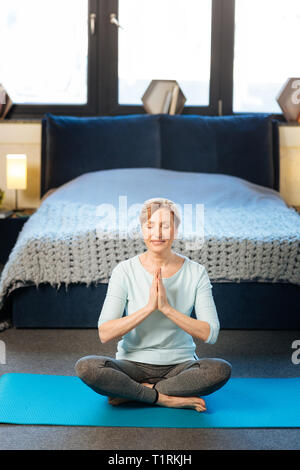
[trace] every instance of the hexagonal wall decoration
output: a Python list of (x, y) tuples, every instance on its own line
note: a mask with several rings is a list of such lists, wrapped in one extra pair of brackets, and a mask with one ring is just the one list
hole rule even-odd
[(281, 89), (276, 99), (287, 121), (291, 122), (292, 121), (299, 121), (300, 115), (300, 78), (289, 78), (285, 83)]
[(145, 109), (149, 114), (180, 114), (183, 110), (186, 99), (181, 89), (176, 80), (152, 80), (142, 97), (142, 101)]

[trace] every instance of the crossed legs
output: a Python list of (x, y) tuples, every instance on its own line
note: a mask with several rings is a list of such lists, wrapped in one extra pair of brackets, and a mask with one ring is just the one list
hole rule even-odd
[[(149, 373), (149, 369), (145, 369), (144, 365), (133, 361), (120, 360), (106, 356), (93, 356), (84, 356), (76, 362), (75, 369), (77, 376), (87, 385), (98, 393), (112, 398), (116, 397), (125, 401), (134, 400), (162, 406), (181, 407), (192, 407), (200, 411), (205, 410), (205, 401), (198, 397), (210, 394), (222, 387), (229, 380), (231, 373), (231, 364), (223, 359), (213, 358), (204, 358), (197, 360), (193, 360), (178, 364), (159, 367), (158, 373), (167, 368), (160, 378), (153, 379), (153, 373)], [(154, 385), (149, 384), (148, 380), (154, 381)]]

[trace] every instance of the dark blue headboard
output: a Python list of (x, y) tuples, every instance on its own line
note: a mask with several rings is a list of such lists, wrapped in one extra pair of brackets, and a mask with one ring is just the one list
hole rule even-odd
[(50, 189), (59, 186), (84, 173), (93, 171), (118, 168), (151, 167), (193, 172), (220, 173), (241, 177), (254, 183), (279, 190), (279, 152), (278, 123), (268, 114), (247, 114), (239, 116), (221, 116), (176, 115), (172, 116), (163, 114), (89, 117), (57, 116), (47, 113), (42, 120), (42, 154), (41, 177), (41, 197)]

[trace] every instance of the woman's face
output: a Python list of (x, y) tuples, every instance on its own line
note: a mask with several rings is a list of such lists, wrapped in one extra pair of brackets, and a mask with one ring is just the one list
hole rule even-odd
[(174, 239), (177, 235), (177, 231), (174, 225), (174, 215), (169, 209), (165, 208), (160, 208), (155, 211), (142, 226), (142, 230), (145, 243), (149, 251), (152, 251), (158, 253), (166, 252), (171, 249), (172, 244)]

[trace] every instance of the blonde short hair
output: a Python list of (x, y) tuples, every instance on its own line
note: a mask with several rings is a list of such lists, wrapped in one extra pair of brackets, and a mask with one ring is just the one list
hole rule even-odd
[(181, 222), (180, 214), (176, 205), (172, 200), (164, 198), (153, 198), (146, 200), (143, 204), (140, 215), (139, 219), (142, 226), (152, 215), (155, 211), (161, 208), (165, 208), (169, 209), (172, 214), (173, 212), (173, 217), (175, 228), (179, 228), (178, 227)]

